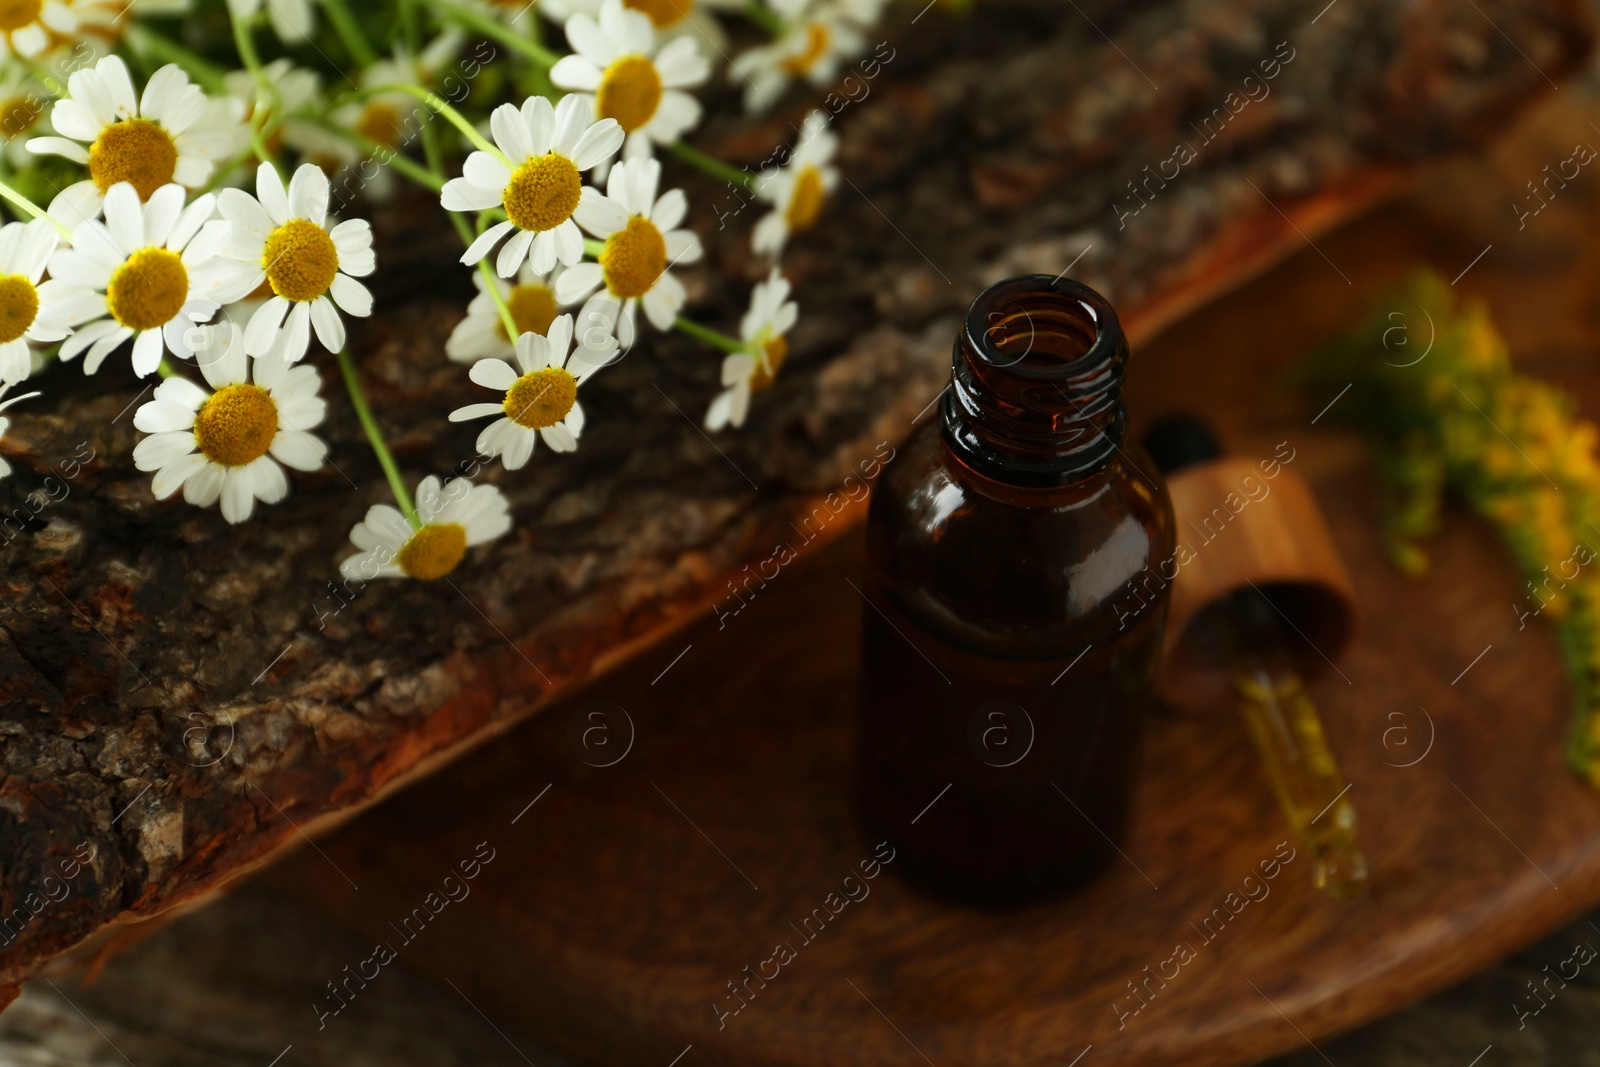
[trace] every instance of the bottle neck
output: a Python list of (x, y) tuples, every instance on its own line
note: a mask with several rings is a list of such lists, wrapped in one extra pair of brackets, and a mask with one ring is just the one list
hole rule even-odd
[(1126, 432), (1126, 413), (1120, 398), (1129, 349), (1112, 308), (1097, 292), (1071, 280), (1033, 274), (991, 285), (974, 301), (954, 346), (952, 380), (940, 406), (944, 441), (962, 462), (993, 480), (1024, 487), (1060, 487), (1105, 469), (1122, 446)]

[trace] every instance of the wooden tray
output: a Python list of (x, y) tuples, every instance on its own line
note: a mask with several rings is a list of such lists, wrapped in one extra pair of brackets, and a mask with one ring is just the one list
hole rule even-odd
[[(1238, 1064), (1322, 1039), (1444, 987), (1541, 935), (1600, 899), (1600, 803), (1558, 757), (1568, 698), (1551, 637), (1541, 626), (1516, 629), (1517, 582), (1486, 529), (1463, 521), (1434, 544), (1434, 573), (1418, 583), (1399, 579), (1380, 556), (1365, 449), (1317, 413), (1330, 398), (1303, 398), (1284, 386), (1280, 370), (1421, 257), (1453, 275), (1494, 242), (1459, 287), (1489, 294), (1524, 366), (1561, 378), (1592, 412), (1600, 403), (1589, 306), (1600, 267), (1580, 239), (1597, 225), (1592, 195), (1575, 196), (1538, 236), (1518, 237), (1500, 216), (1496, 175), (1561, 142), (1588, 112), (1572, 106), (1546, 109), (1527, 135), (1482, 167), (1447, 170), (1415, 196), (1338, 233), (1136, 353), (1129, 402), (1147, 418), (1196, 405), (1218, 419), (1233, 453), (1264, 456), (1288, 440), (1350, 565), (1363, 615), (1356, 646), (1314, 690), (1363, 819), (1360, 837), (1375, 875), (1370, 897), (1342, 904), (1315, 894), (1303, 855), (1260, 879), (1286, 835), (1242, 728), (1228, 717), (1151, 722), (1125, 863), (1073, 901), (1004, 918), (950, 909), (916, 898), (886, 873), (808, 942), (796, 929), (873, 850), (857, 833), (846, 802), (857, 660), (859, 533), (785, 570), (721, 629), (713, 619), (388, 804), (268, 877), (455, 986), (497, 1026), (547, 1037), (586, 1063), (628, 1065), (968, 1065)], [(408, 942), (403, 922), (482, 841), (496, 852), (469, 890)], [(736, 1017), (730, 993), (782, 943), (797, 952)]]
[[(653, 671), (601, 686), (364, 818), (359, 825), (272, 875), (402, 957), (454, 982), (489, 1018), (533, 1031), (589, 1063), (662, 1067), (692, 1044), (684, 1064), (771, 1065), (1064, 1065), (1090, 1046), (1091, 1064), (1226, 1064), (1292, 1048), (1396, 1007), (1493, 961), (1600, 897), (1600, 804), (1559, 766), (1558, 664), (1543, 634), (1515, 636), (1480, 608), (1516, 595), (1486, 538), (1468, 533), (1448, 540), (1437, 576), (1418, 588), (1390, 580), (1357, 508), (1330, 509), (1369, 615), (1358, 645), (1318, 694), (1349, 777), (1376, 883), (1370, 899), (1340, 905), (1314, 893), (1303, 855), (1263, 880), (1258, 865), (1286, 852), (1282, 825), (1242, 731), (1230, 720), (1157, 719), (1149, 732), (1127, 859), (1080, 898), (1005, 918), (920, 901), (886, 873), (821, 929), (805, 921), (874, 849), (857, 835), (846, 801), (856, 660), (858, 536), (802, 564), (722, 631), (706, 622), (654, 659)], [(482, 841), (496, 855), (458, 903), (424, 926), (408, 917)], [(797, 955), (722, 1028), (714, 1006), (739, 1007), (727, 989), (763, 965), (781, 943)], [(1367, 484), (1351, 471), (1317, 478), (1332, 499), (1360, 499)], [(611, 747), (578, 744), (574, 732), (608, 725)], [(1128, 988), (1165, 969), (1142, 1011)], [(623, 709), (636, 730), (631, 751), (611, 767), (586, 766), (620, 755), (628, 741)], [(1496, 645), (1454, 687), (1450, 683), (1489, 642)], [(1172, 963), (1180, 945), (1195, 958)]]

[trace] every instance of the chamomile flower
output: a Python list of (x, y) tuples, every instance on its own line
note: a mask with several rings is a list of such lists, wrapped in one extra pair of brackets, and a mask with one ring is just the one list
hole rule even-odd
[(799, 138), (787, 164), (771, 176), (759, 179), (753, 192), (757, 198), (772, 205), (773, 210), (757, 222), (752, 234), (752, 247), (759, 254), (779, 258), (790, 235), (810, 228), (817, 221), (826, 199), (837, 186), (840, 171), (830, 164), (837, 149), (837, 136), (828, 128), (828, 117), (821, 110), (810, 112), (803, 124)]
[(875, 22), (882, 10), (880, 0), (770, 0), (786, 29), (772, 42), (742, 53), (732, 61), (731, 75), (746, 86), (744, 100), (748, 112), (765, 112), (794, 80), (804, 80), (816, 88), (826, 87), (836, 79), (843, 63), (862, 53), (867, 43), (862, 28)]
[(354, 278), (371, 274), (375, 268), (371, 228), (365, 220), (350, 219), (328, 228), (329, 180), (314, 164), (302, 164), (295, 172), (286, 191), (272, 163), (262, 162), (257, 171), (257, 197), (236, 189), (224, 189), (218, 199), (218, 209), (230, 227), (219, 261), (226, 264), (219, 290), (223, 302), (244, 297), (267, 281), (274, 295), (253, 314), (245, 335), (245, 351), (257, 356), (276, 348), (291, 363), (305, 356), (312, 330), (327, 351), (337, 352), (344, 347), (346, 332), (339, 311), (362, 318), (372, 314), (372, 293)]
[(195, 239), (214, 210), (215, 198), (207, 193), (184, 207), (184, 189), (173, 183), (155, 190), (144, 204), (132, 184), (119, 181), (105, 196), (105, 220), (91, 219), (75, 228), (70, 248), (57, 251), (48, 260), (50, 279), (38, 288), (40, 298), (54, 308), (64, 324), (78, 327), (61, 345), (58, 358), (68, 362), (86, 351), (84, 373), (94, 374), (108, 354), (132, 337), (132, 369), (142, 377), (155, 371), (169, 345), (162, 332), (172, 322), (184, 323), (180, 313), (192, 299), (203, 299), (215, 291), (218, 263), (214, 256), (215, 240)]
[(561, 315), (550, 325), (548, 337), (524, 332), (516, 342), (516, 366), (499, 359), (483, 359), (473, 364), (468, 376), (475, 383), (504, 393), (502, 402), (467, 405), (452, 412), (449, 418), (454, 422), (499, 415), (478, 437), (476, 446), (483, 455), (500, 457), (507, 471), (519, 469), (529, 460), (540, 437), (556, 452), (575, 451), (585, 418), (577, 400), (578, 386), (616, 354), (616, 339), (607, 335), (598, 347), (591, 347), (587, 336), (574, 353), (572, 315)]
[(234, 333), (219, 331), (220, 341), (193, 354), (211, 392), (182, 377), (166, 378), (134, 415), (135, 427), (151, 435), (135, 446), (133, 456), (137, 469), (154, 473), (151, 487), (156, 499), (165, 499), (182, 488), (186, 502), (203, 508), (219, 501), (224, 520), (235, 524), (250, 518), (256, 502), (275, 504), (287, 494), (288, 483), (282, 466), (310, 472), (322, 467), (327, 445), (308, 432), (324, 418), (325, 402), (318, 396), (319, 378), (314, 366), (291, 366), (275, 354), (251, 360)]
[(49, 211), (71, 227), (99, 215), (107, 191), (118, 183), (129, 182), (143, 201), (158, 189), (173, 182), (192, 190), (203, 187), (213, 175), (214, 161), (232, 153), (242, 140), (242, 103), (230, 97), (209, 99), (175, 63), (156, 70), (137, 99), (128, 70), (121, 57), (109, 56), (90, 68), (76, 70), (68, 80), (69, 96), (55, 103), (49, 118), (59, 136), (35, 137), (28, 142), (29, 151), (63, 156), (87, 167), (90, 177), (65, 188), (51, 203)]
[(235, 16), (243, 20), (254, 20), (265, 3), (269, 20), (275, 34), (283, 44), (293, 45), (307, 41), (315, 27), (315, 16), (311, 0), (228, 0), (229, 7)]
[(531, 96), (519, 108), (502, 103), (491, 115), (491, 132), (504, 160), (486, 151), (475, 151), (466, 158), (462, 176), (445, 183), (440, 201), (446, 210), (476, 212), (503, 206), (508, 218), (480, 234), (460, 259), (469, 266), (484, 258), (495, 243), (515, 231), (497, 255), (496, 270), (502, 278), (512, 277), (527, 257), (538, 272), (549, 272), (558, 262), (569, 265), (581, 259), (584, 241), (579, 226), (599, 236), (620, 224), (623, 212), (596, 188), (583, 185), (580, 174), (609, 160), (623, 143), (623, 130), (611, 119), (590, 120), (582, 98), (568, 95), (553, 107), (545, 97)]
[(352, 530), (349, 538), (360, 551), (340, 563), (340, 574), (348, 580), (366, 581), (379, 577), (407, 577), (419, 580), (434, 580), (452, 573), (464, 558), (466, 549), (496, 539), (509, 531), (512, 525), (507, 502), (496, 487), (489, 485), (472, 486), (466, 479), (453, 479), (441, 486), (438, 477), (430, 476), (423, 479), (416, 491), (416, 507), (421, 526), (415, 529), (395, 506), (375, 504)]
[[(466, 316), (454, 329), (446, 343), (446, 354), (452, 361), (469, 364), (484, 358), (509, 358), (513, 353), (513, 343), (508, 335), (495, 301), (481, 272), (474, 272), (472, 276), (478, 292), (467, 308)], [(536, 271), (526, 261), (519, 272), (515, 285), (496, 278), (493, 284), (509, 308), (518, 336), (524, 333), (546, 334), (560, 310), (553, 290), (564, 268), (559, 265), (547, 275)]]
[(53, 0), (13, 0), (0, 7), (0, 58), (21, 57), (28, 60), (38, 57), (62, 38), (70, 38), (78, 28), (78, 20), (69, 4)]
[[(0, 385), (0, 412), (4, 412), (8, 408), (15, 403), (41, 395), (38, 391), (18, 395), (9, 399), (4, 399), (6, 392), (9, 388), (9, 384)], [(0, 479), (7, 477), (11, 472), (11, 467), (8, 461), (0, 456)], [(0, 414), (0, 437), (3, 437), (9, 426), (9, 418)]]
[(774, 266), (767, 280), (754, 286), (749, 307), (741, 323), (741, 339), (746, 342), (748, 352), (727, 354), (722, 364), (721, 377), (724, 390), (712, 402), (706, 416), (706, 428), (713, 432), (729, 425), (741, 427), (747, 416), (752, 394), (771, 385), (788, 356), (787, 333), (798, 319), (798, 305), (789, 300), (790, 284)]
[(616, 336), (625, 350), (634, 342), (636, 309), (641, 303), (648, 319), (658, 330), (669, 330), (686, 300), (685, 289), (669, 268), (677, 264), (699, 261), (703, 249), (695, 232), (677, 228), (687, 214), (687, 201), (681, 190), (672, 189), (656, 197), (661, 164), (653, 159), (637, 159), (617, 164), (608, 176), (608, 196), (626, 211), (625, 222), (601, 235), (606, 240), (597, 262), (584, 262), (569, 268), (556, 283), (556, 298), (562, 305), (575, 303), (603, 285), (603, 291), (585, 305), (585, 318), (592, 312), (604, 316), (615, 325)]
[(69, 332), (60, 310), (41, 299), (40, 279), (57, 245), (57, 236), (53, 227), (45, 220), (34, 220), (27, 223), (13, 222), (0, 227), (0, 382), (10, 385), (27, 378), (33, 369), (33, 357), (28, 341), (45, 343), (62, 340)]
[(574, 52), (558, 61), (549, 73), (556, 86), (578, 92), (599, 119), (613, 118), (628, 136), (623, 148), (624, 159), (650, 156), (652, 143), (671, 144), (700, 120), (701, 106), (693, 96), (681, 90), (704, 83), (710, 70), (693, 37), (679, 36), (658, 47), (650, 15), (623, 6), (622, 0), (603, 0), (597, 21), (585, 13), (576, 14), (566, 21), (565, 34)]

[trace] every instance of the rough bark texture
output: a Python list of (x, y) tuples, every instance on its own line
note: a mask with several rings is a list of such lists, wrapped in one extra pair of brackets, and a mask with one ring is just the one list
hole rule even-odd
[[(1051, 3), (986, 3), (967, 21), (907, 10), (882, 33), (894, 55), (838, 117), (846, 177), (820, 231), (797, 242), (785, 260), (804, 310), (788, 364), (743, 431), (708, 442), (695, 426), (715, 389), (718, 356), (679, 337), (653, 338), (585, 388), (588, 433), (575, 456), (540, 455), (516, 476), (488, 466), (480, 476), (508, 492), (519, 527), (446, 582), (337, 585), (349, 527), (387, 491), (328, 370), (330, 465), (242, 528), (178, 502), (157, 504), (132, 464), (131, 406), (144, 388), (117, 361), (88, 381), (75, 366), (57, 367), (37, 382), (47, 395), (18, 409), (0, 450), (19, 470), (0, 485), (0, 920), (0, 982), (12, 983), (113, 920), (153, 915), (220, 884), (313, 823), (352, 809), (456, 745), (491, 732), (717, 596), (744, 563), (844, 526), (855, 512), (816, 505), (884, 441), (897, 439), (940, 389), (961, 309), (983, 283), (1019, 271), (1072, 272), (1111, 296), (1138, 332), (1299, 237), (1281, 208), (1309, 230), (1426, 158), (1479, 143), (1588, 52), (1589, 10), (1576, 0), (1339, 0), (1318, 16), (1299, 0), (1144, 3), (1081, 0), (1076, 9)], [(351, 338), (372, 398), (411, 481), (472, 460), (474, 431), (444, 421), (474, 390), (441, 349), (470, 292), (449, 232), (431, 207), (408, 202), (379, 215), (379, 312)], [(730, 326), (759, 267), (743, 242), (760, 209), (686, 175), (710, 263), (688, 278), (695, 317)], [(755, 164), (790, 136), (798, 110), (753, 126), (722, 120), (705, 130), (706, 144)], [(1235, 108), (1283, 40), (1293, 52), (1262, 99)], [(1196, 155), (1173, 178), (1142, 184), (1183, 141)], [(61, 868), (80, 844), (92, 858), (69, 879)]]

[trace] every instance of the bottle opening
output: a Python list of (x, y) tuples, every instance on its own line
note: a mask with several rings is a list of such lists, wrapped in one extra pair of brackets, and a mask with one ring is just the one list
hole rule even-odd
[(989, 287), (971, 304), (965, 325), (969, 345), (985, 363), (1023, 377), (1044, 379), (1069, 377), (1089, 364), (1100, 362), (1120, 343), (1121, 335), (1114, 313), (1101, 295), (1078, 283), (1061, 277), (1033, 275), (1005, 280)]
[(1058, 486), (1104, 466), (1120, 447), (1126, 428), (1120, 396), (1128, 349), (1113, 309), (1101, 295), (1080, 283), (1059, 276), (1033, 275), (1004, 280), (985, 289), (971, 305), (953, 352), (952, 385), (941, 408), (945, 438), (967, 465), (999, 480), (1020, 486)]

